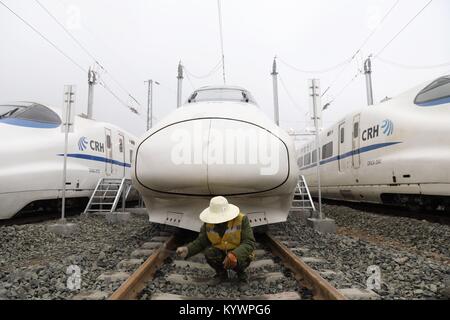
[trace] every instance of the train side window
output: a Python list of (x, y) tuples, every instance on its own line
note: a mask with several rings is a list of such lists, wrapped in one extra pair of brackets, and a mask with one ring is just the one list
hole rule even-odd
[(106, 144), (108, 149), (111, 149), (112, 144), (111, 141), (111, 137), (112, 136), (108, 135), (106, 137)]
[(344, 143), (345, 139), (344, 138), (345, 136), (344, 135), (345, 131), (343, 127), (342, 126), (340, 133), (340, 142), (343, 143)]
[(323, 159), (327, 159), (331, 157), (332, 157), (333, 153), (333, 142), (326, 143), (328, 144), (323, 145), (322, 150), (322, 161)]
[(314, 150), (312, 153), (312, 163), (316, 163), (317, 161), (317, 150)]
[(133, 162), (133, 150), (130, 150), (130, 164), (134, 163)]
[(442, 100), (450, 98), (450, 76), (444, 76), (434, 81), (429, 85), (419, 92), (414, 101), (414, 103), (420, 106), (425, 106), (437, 104)]
[(304, 164), (305, 166), (310, 164), (311, 162), (311, 153), (307, 153), (309, 154), (304, 155)]
[(357, 138), (359, 135), (359, 122), (355, 122), (354, 124), (353, 133), (354, 138)]
[(122, 153), (123, 153), (124, 149), (123, 151), (123, 140), (121, 137), (119, 140), (119, 152)]

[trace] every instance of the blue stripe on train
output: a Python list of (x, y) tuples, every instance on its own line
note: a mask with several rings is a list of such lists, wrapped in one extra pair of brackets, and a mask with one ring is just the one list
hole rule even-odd
[(438, 105), (450, 103), (450, 96), (448, 97), (446, 97), (422, 103), (416, 103), (416, 105), (423, 107), (430, 107)]
[(0, 119), (0, 123), (3, 123), (11, 125), (24, 127), (33, 128), (49, 129), (56, 128), (60, 126), (60, 124), (53, 123), (49, 123), (31, 120), (22, 119), (16, 118), (7, 118), (3, 119)]
[[(122, 166), (127, 168), (131, 168), (131, 164), (121, 162), (116, 160), (110, 159), (104, 157), (96, 156), (85, 154), (67, 154), (68, 157), (73, 158), (88, 160), (94, 161), (107, 163), (111, 163), (115, 165)], [(58, 154), (58, 156), (64, 156), (64, 154)]]
[[(353, 154), (359, 154), (367, 152), (378, 149), (383, 148), (402, 143), (403, 142), (390, 142), (388, 143), (383, 143), (375, 144), (363, 147), (356, 150), (351, 151), (328, 159), (322, 160), (320, 162), (321, 165), (335, 161), (337, 161), (340, 159), (344, 159), (348, 157), (353, 156)], [(306, 170), (312, 168), (316, 166), (316, 162), (314, 164), (301, 168), (301, 170)]]

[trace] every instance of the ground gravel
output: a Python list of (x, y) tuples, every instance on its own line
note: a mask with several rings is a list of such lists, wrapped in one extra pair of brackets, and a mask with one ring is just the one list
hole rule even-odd
[[(274, 294), (297, 291), (303, 299), (310, 299), (312, 295), (310, 291), (300, 288), (292, 273), (282, 265), (278, 263), (272, 266), (268, 266), (252, 270), (247, 270), (247, 274), (251, 280), (246, 284), (241, 283), (236, 279), (232, 279), (224, 281), (218, 282), (214, 285), (207, 285), (205, 281), (211, 280), (214, 275), (213, 271), (194, 269), (188, 267), (178, 268), (169, 261), (162, 268), (158, 270), (154, 279), (143, 292), (140, 298), (142, 300), (150, 299), (153, 294), (158, 293), (166, 293), (184, 296), (199, 299), (236, 299), (258, 297), (269, 294)], [(176, 274), (188, 276), (197, 281), (204, 284), (178, 284), (169, 282), (167, 276), (171, 274)], [(264, 273), (281, 272), (284, 276), (275, 281), (267, 282), (263, 276)], [(265, 258), (273, 258), (278, 262), (276, 258), (268, 254)]]
[[(79, 225), (79, 232), (70, 236), (60, 236), (47, 231), (47, 226), (55, 221), (28, 225), (0, 227), (0, 291), (0, 299), (68, 299), (82, 291), (99, 290), (109, 289), (103, 284), (97, 280), (98, 276), (107, 271), (117, 271), (116, 265), (120, 260), (130, 258), (130, 253), (153, 236), (158, 234), (161, 228), (148, 222), (148, 217), (134, 216), (125, 224), (109, 224), (102, 216), (91, 216), (86, 218), (76, 217), (68, 220)], [(71, 291), (67, 287), (67, 282), (69, 275), (65, 273), (70, 265), (78, 265), (81, 270), (81, 291)]]
[(368, 267), (374, 265), (379, 267), (381, 272), (381, 289), (375, 290), (382, 299), (446, 299), (445, 292), (446, 283), (450, 276), (450, 256), (449, 252), (450, 236), (450, 226), (432, 223), (411, 218), (386, 216), (357, 210), (344, 206), (330, 205), (324, 204), (323, 209), (327, 217), (335, 219), (338, 229), (337, 234), (328, 234), (324, 235), (314, 231), (306, 226), (304, 216), (291, 214), (287, 223), (274, 226), (270, 228), (272, 232), (282, 234), (296, 240), (300, 246), (308, 248), (307, 256), (322, 257), (328, 262), (315, 266), (319, 269), (327, 269), (335, 271), (336, 275), (325, 277), (338, 288), (354, 287), (364, 289), (369, 275), (367, 271)]

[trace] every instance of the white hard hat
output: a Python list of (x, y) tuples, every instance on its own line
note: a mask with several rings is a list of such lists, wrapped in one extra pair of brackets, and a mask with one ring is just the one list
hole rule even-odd
[(209, 207), (204, 210), (200, 215), (200, 219), (205, 223), (214, 224), (218, 224), (222, 223), (227, 222), (236, 218), (240, 214), (240, 209), (236, 206), (228, 203), (227, 199), (221, 196), (219, 196), (211, 199)]

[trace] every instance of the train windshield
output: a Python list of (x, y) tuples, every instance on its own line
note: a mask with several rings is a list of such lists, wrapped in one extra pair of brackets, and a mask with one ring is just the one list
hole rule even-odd
[(446, 103), (450, 103), (450, 76), (445, 76), (436, 80), (426, 87), (421, 91), (419, 93), (416, 97), (414, 103), (420, 106), (432, 106)]
[(60, 125), (61, 123), (60, 117), (54, 112), (48, 108), (44, 106), (39, 104), (21, 105), (16, 105), (12, 104), (10, 105), (0, 105), (0, 119), (18, 119), (34, 121), (51, 124)]
[(188, 103), (193, 103), (211, 101), (229, 101), (238, 102), (251, 103), (256, 104), (252, 96), (248, 91), (240, 89), (228, 88), (212, 88), (210, 89), (201, 89), (193, 93), (188, 100)]
[(10, 105), (0, 105), (0, 119), (5, 118), (11, 117), (14, 114), (23, 110), (25, 107)]

